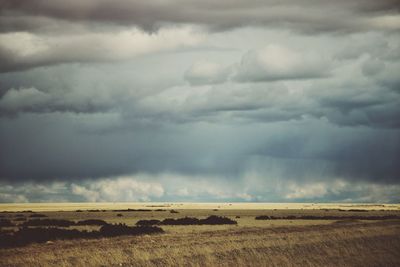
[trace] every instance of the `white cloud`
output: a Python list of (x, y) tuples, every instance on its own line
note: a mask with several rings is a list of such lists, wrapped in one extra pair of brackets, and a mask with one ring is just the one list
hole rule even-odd
[(288, 199), (307, 199), (320, 198), (326, 196), (326, 195), (328, 191), (325, 184), (323, 183), (316, 183), (312, 184), (308, 184), (307, 186), (298, 186), (293, 184), (288, 187), (289, 193), (284, 196)]
[(27, 198), (23, 195), (11, 193), (5, 193), (1, 192), (0, 195), (0, 202), (5, 203), (25, 203), (29, 202)]
[(230, 183), (226, 178), (217, 176), (197, 176), (195, 175), (187, 176), (179, 174), (170, 174), (159, 175), (156, 179), (160, 181), (166, 189), (166, 193), (171, 197), (190, 201), (191, 200), (200, 200), (205, 199), (219, 201), (225, 201), (229, 200), (240, 201), (250, 201), (256, 199), (248, 192), (247, 188), (243, 188), (234, 183)]
[(32, 87), (31, 88), (9, 89), (5, 94), (0, 100), (0, 110), (5, 110), (10, 112), (14, 112), (20, 110), (25, 110), (34, 109), (40, 106), (47, 104), (51, 101), (51, 97), (47, 94), (38, 90)]
[(384, 14), (386, 15), (382, 15), (371, 18), (367, 20), (371, 28), (373, 28), (385, 30), (399, 30), (400, 28), (400, 16), (397, 14)]
[(242, 177), (238, 177), (235, 181), (219, 176), (207, 176), (185, 175), (174, 173), (166, 173), (157, 175), (141, 174), (99, 179), (95, 180), (89, 179), (74, 183), (58, 182), (22, 183), (15, 185), (4, 183), (0, 183), (0, 202), (6, 203), (19, 202), (64, 202), (69, 201), (110, 202), (161, 201), (261, 201), (267, 202), (286, 201), (296, 202), (301, 201), (362, 202), (388, 203), (400, 201), (400, 186), (395, 184), (379, 184), (374, 182), (358, 181), (348, 181), (342, 178), (336, 178), (321, 180), (299, 182), (294, 180), (284, 180), (270, 169), (271, 176), (260, 173), (250, 172)]
[(88, 189), (84, 186), (73, 184), (71, 185), (71, 190), (72, 194), (80, 196), (83, 196), (87, 201), (92, 202), (96, 202), (99, 198), (100, 200), (100, 196), (99, 192), (92, 190)]
[(400, 192), (400, 185), (380, 184), (369, 182), (353, 182), (342, 179), (332, 179), (334, 180), (311, 182), (301, 184), (297, 182), (288, 181), (285, 198), (292, 201), (305, 200), (334, 199), (339, 201), (356, 202), (368, 202), (385, 203), (399, 200)]
[(12, 203), (27, 202), (38, 202), (47, 201), (58, 202), (62, 202), (67, 200), (70, 194), (67, 190), (66, 183), (64, 182), (59, 182), (55, 182), (41, 183), (33, 183), (29, 182), (16, 184), (0, 183), (0, 202)]
[(385, 67), (385, 63), (382, 61), (378, 59), (374, 58), (369, 58), (362, 64), (361, 68), (362, 72), (365, 76), (373, 76), (380, 73), (382, 71), (383, 71)]
[(217, 63), (203, 60), (195, 62), (185, 73), (184, 77), (190, 84), (195, 85), (210, 84), (214, 84), (221, 83), (226, 81), (231, 71), (229, 67), (223, 66)]
[(124, 29), (114, 32), (91, 32), (81, 33), (74, 35), (49, 36), (45, 35), (37, 35), (33, 33), (12, 33), (0, 34), (0, 60), (4, 61), (0, 69), (0, 71), (10, 71), (40, 66), (67, 63), (90, 62), (102, 62), (125, 61), (140, 55), (168, 51), (190, 47), (197, 45), (202, 42), (204, 36), (200, 31), (188, 26), (182, 27), (169, 27), (161, 29), (156, 33), (147, 33), (136, 28)]
[(133, 177), (123, 176), (124, 177), (111, 178), (89, 181), (88, 181), (81, 185), (72, 183), (71, 188), (71, 192), (76, 195), (83, 197), (86, 200), (92, 202), (103, 202), (110, 201), (108, 202), (121, 201), (148, 201), (155, 197), (156, 198), (161, 198), (164, 194), (164, 189), (160, 183), (154, 182), (145, 182), (139, 181)]
[(272, 44), (258, 50), (251, 50), (243, 56), (241, 61), (238, 65), (236, 71), (235, 79), (242, 82), (252, 82), (271, 81), (293, 79), (304, 79), (324, 77), (329, 73), (331, 67), (328, 61), (321, 56), (308, 51), (296, 51), (280, 45)]

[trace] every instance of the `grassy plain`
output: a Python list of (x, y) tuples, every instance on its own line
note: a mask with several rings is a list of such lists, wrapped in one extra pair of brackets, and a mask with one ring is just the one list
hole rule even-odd
[[(138, 220), (149, 219), (181, 218), (186, 216), (204, 218), (210, 215), (225, 216), (237, 221), (238, 225), (211, 225), (163, 226), (164, 234), (137, 236), (125, 236), (112, 238), (63, 240), (14, 248), (0, 248), (0, 266), (400, 266), (400, 220), (371, 220), (366, 218), (373, 216), (400, 215), (400, 205), (356, 204), (289, 204), (197, 203), (69, 203), (67, 204), (12, 204), (0, 205), (0, 216), (4, 219), (14, 220), (19, 215), (30, 219), (31, 212), (21, 212), (30, 210), (43, 214), (52, 219), (65, 219), (75, 221), (89, 219), (102, 219), (109, 223), (123, 223), (134, 226)], [(255, 216), (273, 216), (280, 217), (313, 215), (321, 219), (310, 220), (288, 219), (276, 220), (255, 220)], [(80, 230), (97, 230), (99, 226), (70, 226)], [(340, 219), (340, 217), (357, 216), (357, 220)], [(339, 218), (334, 220), (326, 220), (323, 216), (333, 216)], [(114, 211), (129, 209), (133, 211)]]

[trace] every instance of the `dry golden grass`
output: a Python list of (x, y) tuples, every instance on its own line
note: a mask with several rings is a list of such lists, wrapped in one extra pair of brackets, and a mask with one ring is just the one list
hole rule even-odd
[[(219, 209), (190, 209), (186, 206), (182, 209), (172, 206), (180, 213), (172, 213), (168, 210), (162, 211), (100, 212), (50, 211), (46, 209), (42, 213), (51, 218), (59, 218), (72, 220), (93, 219), (102, 219), (112, 223), (122, 222), (133, 226), (139, 219), (153, 219), (176, 218), (188, 216), (201, 218), (212, 214), (229, 217), (238, 221), (238, 225), (198, 226), (161, 226), (167, 233), (156, 235), (146, 236), (106, 238), (101, 239), (57, 241), (46, 244), (33, 244), (25, 247), (4, 249), (0, 249), (0, 266), (400, 266), (400, 221), (396, 220), (377, 221), (363, 220), (361, 216), (400, 214), (397, 209), (382, 211), (368, 206), (369, 212), (359, 212), (339, 211), (336, 206), (333, 210), (309, 209), (236, 209), (232, 209), (232, 205), (226, 204), (227, 208), (223, 208), (219, 203)], [(360, 216), (361, 220), (338, 223), (331, 220), (255, 220), (254, 217), (260, 215), (273, 215), (277, 216), (298, 215), (338, 216), (353, 215)], [(131, 208), (168, 209), (172, 207), (145, 207), (122, 207)], [(0, 213), (7, 218), (14, 218), (16, 213)], [(96, 226), (74, 226), (80, 229), (96, 229)], [(118, 212), (124, 215), (117, 218)]]

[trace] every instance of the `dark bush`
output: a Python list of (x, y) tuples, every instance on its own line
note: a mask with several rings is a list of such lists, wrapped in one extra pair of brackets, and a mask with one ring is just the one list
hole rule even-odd
[(109, 237), (125, 235), (136, 235), (147, 234), (164, 233), (163, 229), (158, 227), (145, 226), (141, 227), (131, 227), (124, 225), (109, 225), (109, 224), (101, 227), (100, 231), (81, 231), (74, 229), (71, 230), (55, 228), (22, 228), (15, 232), (6, 232), (4, 231), (0, 232), (0, 248), (23, 246), (32, 243), (43, 243), (47, 241), (54, 240), (76, 239), (83, 238), (92, 238)]
[(0, 227), (12, 227), (16, 225), (14, 224), (8, 219), (0, 219)]
[(89, 220), (85, 220), (79, 221), (75, 224), (78, 225), (101, 225), (99, 226), (105, 225), (108, 223), (103, 220), (95, 219), (87, 219)]
[(86, 210), (89, 212), (105, 212), (106, 210), (92, 209), (90, 210)]
[(176, 219), (168, 218), (160, 222), (159, 220), (141, 220), (137, 222), (137, 225), (208, 225), (237, 224), (237, 222), (226, 217), (222, 217), (213, 215), (203, 219), (201, 219), (189, 217), (180, 218)]
[(274, 216), (270, 216), (262, 215), (263, 216), (258, 216), (254, 218), (257, 220), (268, 220), (272, 219), (273, 218), (270, 218)]
[(123, 215), (119, 213), (118, 215), (117, 213), (117, 217), (122, 217)]
[(229, 218), (225, 217), (223, 217), (212, 215), (205, 219), (200, 220), (200, 224), (212, 225), (229, 224), (237, 224), (237, 222)]
[(133, 209), (127, 208), (129, 209), (122, 209), (112, 210), (115, 212), (150, 212), (153, 210), (149, 209)]
[(160, 223), (160, 220), (139, 220), (136, 224), (136, 225), (143, 226), (147, 226), (156, 225)]
[(1, 236), (6, 235), (4, 234), (9, 234), (14, 233), (14, 230), (10, 229), (4, 230), (6, 229), (0, 229), (0, 238), (1, 240)]
[(332, 222), (335, 224), (348, 224), (360, 222), (359, 220), (353, 219), (344, 219), (346, 220), (340, 220)]
[(43, 214), (33, 214), (29, 216), (32, 218), (40, 218), (49, 217)]
[(0, 247), (10, 247), (23, 246), (32, 243), (42, 243), (51, 240), (58, 240), (80, 238), (89, 238), (96, 237), (96, 232), (91, 232), (74, 230), (70, 230), (55, 228), (26, 228), (24, 227), (15, 232), (11, 234), (2, 235), (0, 239)]
[(23, 223), (22, 226), (52, 226), (67, 227), (71, 226), (75, 224), (73, 221), (64, 220), (60, 219), (36, 219), (34, 220), (30, 220)]
[(170, 213), (180, 213), (177, 211), (172, 209), (171, 211), (170, 209)]
[(16, 214), (15, 217), (26, 217), (22, 214)]
[(155, 226), (146, 226), (130, 227), (124, 224), (118, 224), (114, 225), (110, 224), (109, 224), (102, 226), (100, 229), (100, 234), (103, 236), (108, 237), (126, 235), (132, 235), (149, 234), (162, 233), (164, 232), (162, 228)]
[(196, 218), (186, 217), (182, 218), (175, 219), (169, 218), (165, 219), (161, 222), (159, 223), (162, 225), (197, 225), (201, 224), (199, 222), (200, 220)]
[(25, 221), (28, 219), (24, 217), (18, 217), (13, 220), (15, 221)]
[(347, 211), (352, 212), (368, 212), (368, 210), (358, 209), (350, 209)]
[(77, 209), (79, 210), (74, 211), (77, 212), (82, 212), (84, 211)]

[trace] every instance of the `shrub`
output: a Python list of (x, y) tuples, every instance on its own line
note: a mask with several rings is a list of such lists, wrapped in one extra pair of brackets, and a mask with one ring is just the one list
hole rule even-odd
[(160, 220), (139, 220), (136, 224), (136, 225), (143, 226), (147, 226), (156, 225), (160, 223)]
[(92, 209), (90, 210), (86, 210), (89, 212), (105, 212), (106, 210)]
[(268, 220), (272, 219), (273, 218), (270, 218), (274, 216), (270, 216), (262, 215), (263, 216), (258, 216), (254, 218), (257, 220)]
[(354, 219), (353, 219), (346, 219), (342, 220), (334, 221), (333, 224), (343, 224), (356, 223), (361, 221)]
[(223, 217), (212, 215), (205, 219), (200, 220), (200, 224), (214, 225), (227, 224), (237, 224), (237, 222), (229, 218), (225, 217)]
[(49, 217), (43, 214), (33, 214), (29, 216), (32, 218), (40, 218)]
[(180, 213), (177, 211), (172, 209), (171, 211), (170, 209), (170, 213)]
[(52, 226), (67, 227), (71, 226), (75, 224), (73, 221), (64, 220), (60, 219), (36, 219), (34, 220), (30, 220), (23, 223), (22, 226)]
[(5, 230), (6, 229), (0, 229), (0, 240), (2, 236), (6, 234), (9, 234), (14, 233), (14, 230), (9, 229)]
[(105, 225), (108, 223), (103, 220), (95, 219), (90, 219), (86, 220), (79, 221), (75, 224), (78, 225)]
[(197, 225), (201, 224), (199, 222), (200, 220), (196, 218), (189, 217), (186, 217), (182, 218), (175, 219), (169, 218), (165, 219), (159, 224), (166, 225)]
[(347, 211), (352, 212), (368, 212), (368, 210), (358, 209), (350, 209)]
[(0, 227), (12, 227), (16, 225), (14, 224), (8, 219), (0, 219)]
[(155, 226), (146, 226), (130, 227), (124, 224), (118, 224), (114, 225), (110, 224), (109, 224), (102, 226), (100, 229), (100, 234), (103, 236), (108, 237), (126, 235), (134, 235), (147, 234), (162, 233), (164, 232), (162, 228)]
[(43, 228), (22, 228), (15, 232), (6, 232), (4, 231), (0, 232), (0, 248), (23, 246), (32, 243), (43, 243), (47, 241), (54, 240), (74, 239), (85, 238), (94, 238), (109, 237), (125, 235), (136, 235), (147, 234), (164, 233), (163, 229), (158, 227), (145, 226), (141, 227), (130, 227), (122, 224), (116, 225), (107, 224), (101, 227), (100, 231), (80, 231), (75, 229)]
[(66, 239), (70, 239), (82, 237), (87, 238), (93, 234), (86, 232), (81, 232), (77, 230), (70, 230), (54, 228), (22, 228), (12, 234), (3, 235), (0, 240), (0, 247), (13, 247), (26, 245), (32, 243), (42, 243), (51, 240)]
[(119, 213), (118, 215), (117, 213), (117, 217), (122, 217), (123, 215)]
[(200, 219), (191, 217), (187, 217), (175, 219), (169, 218), (162, 220), (164, 221), (154, 220), (141, 220), (137, 222), (137, 225), (212, 225), (233, 224), (237, 224), (237, 222), (226, 217), (222, 217), (213, 215), (204, 219)]
[(129, 209), (122, 209), (112, 210), (115, 212), (150, 212), (153, 210), (149, 209), (133, 209), (127, 208)]

